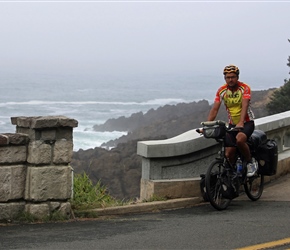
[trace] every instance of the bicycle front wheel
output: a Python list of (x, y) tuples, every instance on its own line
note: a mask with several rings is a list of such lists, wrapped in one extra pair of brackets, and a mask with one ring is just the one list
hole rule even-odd
[(213, 207), (218, 210), (222, 210), (226, 209), (229, 205), (232, 199), (228, 199), (222, 196), (222, 172), (223, 174), (225, 169), (222, 160), (214, 160), (210, 165), (208, 169), (206, 174), (205, 179), (206, 194), (208, 199)]
[(244, 185), (245, 193), (247, 194), (248, 198), (252, 200), (253, 201), (257, 201), (261, 196), (263, 192), (264, 186), (264, 175), (262, 175), (257, 172), (254, 176), (250, 177), (246, 177), (246, 179)]

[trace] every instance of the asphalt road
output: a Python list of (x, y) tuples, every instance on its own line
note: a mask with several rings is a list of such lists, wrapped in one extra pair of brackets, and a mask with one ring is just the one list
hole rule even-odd
[[(72, 249), (162, 249), (235, 249), (289, 238), (290, 243), (290, 176), (285, 176), (266, 187), (261, 199), (255, 202), (250, 201), (247, 197), (243, 196), (233, 201), (228, 209), (224, 211), (216, 211), (207, 202), (190, 208), (135, 215), (125, 215), (105, 220), (92, 220), (58, 223), (15, 225), (0, 225), (0, 249)], [(290, 245), (281, 247), (272, 247), (268, 249), (289, 249)]]

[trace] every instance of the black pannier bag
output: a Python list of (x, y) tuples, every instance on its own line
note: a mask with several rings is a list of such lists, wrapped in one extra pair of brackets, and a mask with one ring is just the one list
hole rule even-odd
[(261, 130), (254, 130), (250, 138), (250, 140), (255, 149), (259, 148), (258, 147), (258, 146), (267, 141), (267, 135)]
[(278, 149), (276, 141), (271, 139), (268, 139), (260, 145), (258, 146), (257, 153), (257, 157), (259, 165), (259, 173), (263, 175), (270, 176), (275, 175), (277, 170), (278, 160)]
[(221, 184), (222, 182), (221, 189), (221, 193), (224, 198), (229, 199), (233, 199), (239, 196), (239, 182), (238, 175), (234, 173), (229, 174), (231, 175), (222, 175), (221, 178)]

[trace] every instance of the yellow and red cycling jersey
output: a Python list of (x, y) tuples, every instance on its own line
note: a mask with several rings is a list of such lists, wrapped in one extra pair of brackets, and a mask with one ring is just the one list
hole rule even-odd
[[(230, 125), (231, 124), (236, 124), (239, 122), (242, 108), (242, 100), (245, 99), (251, 99), (251, 90), (249, 86), (245, 83), (237, 81), (237, 86), (233, 91), (229, 89), (227, 84), (222, 85), (218, 90), (216, 94), (215, 101), (215, 102), (219, 102), (223, 101), (225, 105), (227, 112)], [(254, 114), (249, 104), (245, 121), (246, 122), (254, 119)]]

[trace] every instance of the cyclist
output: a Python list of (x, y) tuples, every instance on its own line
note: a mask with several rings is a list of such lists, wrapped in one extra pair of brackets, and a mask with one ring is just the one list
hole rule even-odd
[(240, 127), (244, 129), (236, 133), (228, 133), (226, 136), (226, 156), (233, 165), (235, 161), (235, 155), (236, 145), (244, 157), (247, 162), (247, 176), (250, 177), (254, 175), (257, 170), (257, 165), (252, 160), (249, 148), (247, 144), (247, 140), (251, 135), (254, 130), (255, 126), (254, 121), (254, 115), (250, 107), (251, 91), (250, 87), (245, 83), (239, 81), (239, 74), (240, 72), (238, 67), (234, 65), (229, 65), (225, 67), (223, 72), (226, 83), (217, 90), (213, 106), (209, 113), (208, 117), (208, 121), (213, 121), (217, 115), (222, 102), (224, 103), (228, 116), (229, 127)]

